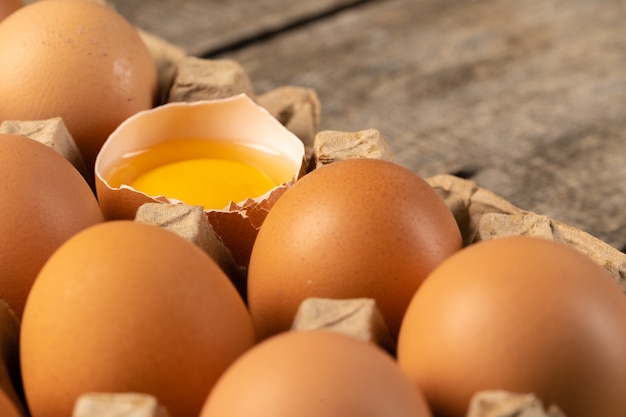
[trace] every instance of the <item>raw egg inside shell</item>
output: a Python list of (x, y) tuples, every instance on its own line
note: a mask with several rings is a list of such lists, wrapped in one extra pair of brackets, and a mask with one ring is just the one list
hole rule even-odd
[(462, 245), (460, 232), (452, 213), (435, 191), (421, 178), (406, 168), (392, 162), (373, 159), (351, 159), (334, 162), (316, 169), (304, 176), (283, 194), (270, 211), (261, 228), (253, 247), (248, 274), (248, 305), (259, 335), (264, 338), (289, 329), (300, 303), (308, 297), (333, 298), (374, 298), (395, 341), (406, 308), (413, 294), (428, 274), (446, 258), (460, 249)]
[(469, 246), (449, 258), (431, 273), (414, 296), (403, 320), (398, 343), (398, 363), (423, 391), (435, 415), (445, 417), (465, 417), (471, 397), (477, 392), (485, 390), (501, 390), (518, 393), (533, 393), (547, 406), (555, 404), (569, 417), (601, 416), (608, 417), (624, 416), (626, 404), (623, 388), (626, 383), (626, 300), (619, 286), (603, 268), (574, 248), (546, 239), (517, 236), (484, 241)]
[(273, 204), (299, 177), (304, 171), (304, 144), (265, 110), (244, 94), (223, 99), (192, 102), (169, 103), (137, 114), (120, 125), (105, 143), (96, 161), (96, 188), (100, 204), (107, 219), (133, 219), (139, 206), (150, 201), (171, 204), (182, 203), (203, 206), (209, 222), (231, 252), (240, 266), (247, 267), (251, 250), (259, 228)]
[(283, 183), (287, 182), (293, 178), (293, 166), (285, 162), (285, 156), (269, 149), (252, 146), (235, 140), (180, 138), (166, 141), (128, 155), (118, 164), (108, 177), (109, 184), (114, 187), (129, 186), (138, 191), (151, 196), (164, 196), (173, 201), (181, 200), (184, 204), (201, 206), (206, 210), (223, 210), (232, 202), (241, 203), (249, 198), (258, 198)]

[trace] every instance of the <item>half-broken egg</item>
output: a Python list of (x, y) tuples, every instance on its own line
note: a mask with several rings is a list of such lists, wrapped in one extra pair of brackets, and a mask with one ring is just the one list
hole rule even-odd
[(247, 266), (252, 246), (258, 230), (273, 203), (305, 170), (303, 143), (268, 112), (244, 94), (228, 98), (184, 103), (169, 103), (137, 114), (129, 118), (114, 131), (103, 146), (95, 162), (96, 188), (102, 210), (106, 219), (132, 219), (140, 205), (148, 202), (179, 203), (203, 206), (211, 224), (240, 265)]

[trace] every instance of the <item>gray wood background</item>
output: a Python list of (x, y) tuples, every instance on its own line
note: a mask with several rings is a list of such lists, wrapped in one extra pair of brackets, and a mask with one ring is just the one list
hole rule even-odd
[(322, 102), (321, 129), (346, 130), (379, 129), (389, 142), (399, 162), (425, 177), (443, 172), (466, 176), (524, 209), (536, 211), (586, 231), (623, 251), (626, 246), (626, 0), (372, 0), (368, 1), (332, 0), (301, 2), (282, 0), (119, 0), (112, 3), (132, 23), (184, 48), (192, 56), (236, 59), (250, 75), (257, 94), (285, 84), (315, 88)]

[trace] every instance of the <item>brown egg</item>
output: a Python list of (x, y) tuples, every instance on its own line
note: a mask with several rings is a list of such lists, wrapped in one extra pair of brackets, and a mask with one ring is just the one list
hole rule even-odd
[(262, 416), (285, 417), (335, 417), (358, 416), (431, 417), (430, 411), (420, 392), (387, 354), (373, 344), (337, 332), (325, 331), (287, 332), (270, 338), (251, 349), (232, 365), (218, 382), (204, 405), (200, 417), (251, 417)]
[(87, 166), (92, 167), (98, 151), (108, 136), (121, 122), (134, 113), (152, 107), (155, 98), (157, 81), (156, 67), (148, 50), (135, 29), (125, 19), (110, 8), (92, 1), (76, 0), (50, 0), (30, 3), (7, 17), (0, 26), (0, 97), (0, 120), (34, 120), (62, 117), (82, 153)]
[(81, 394), (92, 392), (135, 392), (154, 395), (174, 417), (197, 417), (207, 394), (217, 379), (232, 361), (256, 342), (253, 325), (243, 302), (235, 288), (213, 260), (198, 247), (177, 234), (156, 226), (127, 221), (110, 221), (90, 228), (76, 235), (56, 251), (39, 274), (28, 299), (23, 318), (20, 343), (23, 384), (32, 417), (54, 417), (71, 415), (74, 403)]
[(22, 0), (0, 0), (0, 21), (1, 21), (12, 13), (17, 10), (23, 6)]
[(372, 159), (354, 159), (335, 162), (317, 169), (306, 175), (285, 192), (271, 209), (260, 230), (252, 250), (248, 278), (248, 304), (258, 333), (261, 338), (289, 329), (299, 305), (307, 297), (338, 298), (372, 298), (376, 300), (394, 339), (409, 301), (425, 277), (442, 261), (461, 248), (461, 236), (453, 215), (443, 201), (425, 181), (409, 170), (392, 162)]
[(511, 237), (482, 242), (470, 246), (446, 260), (427, 278), (412, 300), (402, 325), (398, 345), (398, 363), (423, 391), (435, 415), (443, 417), (465, 417), (471, 396), (479, 390), (505, 390), (518, 393), (535, 393), (546, 405), (556, 404), (570, 417), (619, 417), (626, 413), (626, 397), (622, 389), (626, 384), (626, 300), (620, 288), (604, 269), (573, 248), (553, 241), (528, 237)]
[(33, 281), (46, 260), (60, 245), (73, 235), (87, 227), (103, 221), (103, 216), (93, 193), (82, 176), (67, 160), (47, 146), (26, 137), (14, 135), (0, 135), (0, 188), (2, 196), (0, 200), (0, 280), (0, 298), (5, 300), (20, 318), (25, 301)]

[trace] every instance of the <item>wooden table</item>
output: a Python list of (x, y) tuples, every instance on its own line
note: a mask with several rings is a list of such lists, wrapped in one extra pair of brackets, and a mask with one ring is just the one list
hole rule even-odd
[(322, 102), (321, 129), (353, 131), (376, 127), (389, 142), (399, 163), (426, 177), (443, 172), (466, 176), (524, 209), (539, 212), (586, 231), (622, 250), (626, 250), (626, 0), (481, 0), (320, 0), (313, 2), (242, 0), (238, 1), (198, 0), (114, 0), (116, 9), (135, 25), (184, 48), (189, 54), (210, 58), (235, 58), (251, 76), (257, 94), (286, 84), (315, 88)]

